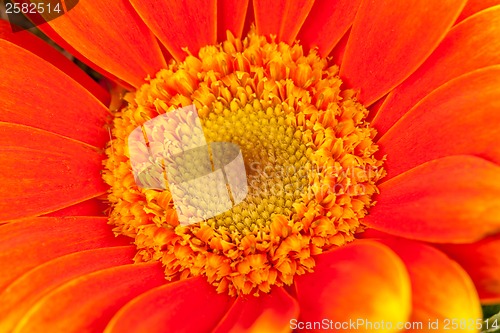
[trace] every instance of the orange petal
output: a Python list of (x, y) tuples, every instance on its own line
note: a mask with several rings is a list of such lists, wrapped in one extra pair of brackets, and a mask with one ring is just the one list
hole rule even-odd
[(477, 289), (482, 303), (496, 304), (500, 303), (500, 276), (499, 272), (500, 262), (500, 235), (488, 238), (472, 244), (462, 244), (458, 245), (446, 244), (440, 245), (439, 248), (456, 261), (466, 270), (471, 277)]
[(459, 76), (477, 69), (498, 64), (500, 63), (500, 15), (500, 5), (477, 14), (464, 21), (453, 28), (435, 51), (417, 71), (398, 87), (391, 92), (372, 122), (373, 126), (381, 133), (385, 133), (395, 122), (418, 102), (432, 91), (443, 84)]
[[(342, 327), (344, 332), (374, 332), (367, 324), (368, 321), (372, 323), (389, 322), (393, 323), (394, 329), (380, 330), (376, 332), (397, 332), (396, 322), (404, 322), (408, 319), (411, 309), (410, 280), (404, 265), (400, 258), (387, 247), (375, 241), (367, 240), (358, 240), (354, 243), (320, 255), (316, 259), (315, 273), (297, 276), (295, 283), (301, 311), (299, 322), (291, 321), (291, 329), (304, 329), (306, 322), (321, 322), (326, 318), (334, 323), (348, 323), (352, 321), (360, 324), (355, 327)], [(328, 326), (328, 329), (340, 328)], [(364, 323), (357, 322), (364, 319)]]
[[(42, 32), (59, 46), (83, 62), (90, 67), (102, 74), (107, 78), (111, 78), (114, 80), (119, 80), (111, 74), (90, 61), (77, 51), (54, 31), (50, 25), (46, 23), (46, 19), (36, 11), (34, 12), (23, 13), (29, 20), (37, 25), (37, 29), (41, 30)], [(17, 3), (20, 7), (24, 2), (29, 4), (31, 0), (12, 0), (13, 3)], [(74, 3), (76, 2), (72, 1)]]
[(17, 325), (19, 321), (34, 304), (44, 296), (51, 291), (70, 280), (92, 272), (115, 266), (128, 264), (132, 263), (133, 258), (136, 251), (134, 246), (103, 248), (78, 252), (60, 257), (45, 263), (31, 270), (16, 280), (5, 289), (0, 295), (0, 313), (2, 313), (0, 321), (0, 331), (5, 332), (10, 332)]
[(104, 194), (107, 188), (100, 175), (102, 156), (90, 146), (55, 134), (25, 126), (0, 122), (0, 179), (1, 186), (0, 191), (0, 221), (45, 214), (83, 201)]
[(255, 27), (255, 19), (253, 1), (248, 0), (250, 1), (249, 2), (247, 9), (246, 16), (244, 20), (244, 24), (243, 31), (242, 35), (245, 36), (249, 34), (253, 27)]
[(490, 7), (492, 7), (500, 4), (500, 0), (468, 0), (467, 3), (462, 12), (458, 18), (456, 24), (473, 15), (474, 14)]
[(104, 211), (110, 207), (105, 203), (103, 199), (94, 198), (71, 206), (61, 209), (45, 215), (43, 216), (63, 217), (70, 216), (105, 216)]
[(258, 34), (267, 36), (272, 34), (278, 36), (278, 41), (282, 41), (290, 44), (294, 41), (300, 29), (304, 23), (314, 3), (314, 0), (298, 0), (294, 1), (280, 0), (273, 1), (263, 0), (253, 0), (254, 8), (256, 29)]
[(490, 67), (466, 74), (443, 85), (428, 95), (398, 121), (378, 142), (382, 154), (387, 155), (387, 161), (385, 165), (388, 173), (386, 180), (427, 161), (446, 156), (452, 155), (469, 154), (478, 156), (499, 164), (500, 160), (500, 133), (498, 129), (500, 122), (500, 65)]
[[(63, 38), (56, 33), (48, 23), (41, 23), (36, 27), (41, 31), (48, 37), (63, 49), (68, 52), (80, 61), (102, 75), (107, 79), (114, 81), (125, 88), (130, 90), (134, 90), (134, 87), (109, 72), (88, 59), (73, 47)], [(23, 1), (25, 2), (31, 0), (12, 0), (19, 3)], [(28, 13), (26, 16), (30, 16)]]
[(88, 217), (54, 218), (33, 218), (0, 226), (0, 272), (0, 290), (16, 278), (33, 268), (50, 260), (67, 254), (95, 248), (124, 245), (126, 241), (122, 238), (115, 238), (105, 217)]
[(88, 91), (75, 81), (55, 67), (32, 53), (6, 40), (0, 40), (0, 56), (2, 60), (0, 88), (0, 121), (23, 124), (56, 133), (88, 143), (96, 146), (103, 147), (109, 137), (103, 127), (109, 114), (107, 108), (103, 105)]
[(115, 315), (106, 328), (105, 333), (120, 332), (146, 332), (150, 333), (159, 332), (209, 332), (216, 326), (220, 319), (229, 308), (232, 300), (227, 294), (218, 294), (213, 286), (208, 283), (202, 276), (176, 282), (156, 288), (134, 299), (126, 305)]
[(410, 276), (412, 291), (412, 313), (406, 332), (420, 332), (429, 330), (429, 322), (439, 322), (431, 332), (449, 332), (452, 325), (448, 322), (448, 328), (445, 319), (467, 323), (459, 332), (478, 332), (477, 323), (482, 318), (480, 305), (478, 296), (471, 279), (463, 269), (439, 250), (421, 243), (391, 239), (381, 241), (399, 255), (404, 262)]
[[(54, 65), (84, 87), (100, 100), (103, 104), (108, 105), (110, 101), (110, 96), (108, 92), (94, 81), (93, 79), (77, 66), (54, 48), (50, 46), (42, 40), (34, 35), (26, 31), (19, 31), (13, 34), (11, 26), (7, 21), (0, 20), (0, 39), (6, 40), (19, 46), (31, 52)], [(18, 79), (23, 79), (23, 84), (26, 77), (21, 77)]]
[(328, 56), (335, 46), (346, 33), (353, 21), (360, 4), (362, 0), (316, 0), (305, 22), (298, 35), (297, 39), (300, 40), (302, 45), (310, 49), (317, 47), (319, 48), (319, 54), (323, 57)]
[(342, 64), (343, 58), (345, 54), (345, 50), (348, 42), (351, 30), (351, 28), (349, 28), (345, 34), (342, 37), (330, 54), (332, 58), (332, 63), (339, 65)]
[(157, 71), (166, 66), (163, 56), (155, 38), (139, 17), (127, 0), (101, 1), (81, 1), (74, 8), (58, 18), (48, 23), (54, 31), (79, 52), (94, 63), (132, 85), (138, 87), (145, 83), (145, 78), (149, 75), (153, 76)]
[(217, 0), (217, 19), (218, 23), (217, 32), (218, 40), (223, 41), (227, 39), (227, 30), (231, 31), (233, 35), (241, 38), (245, 22), (245, 18), (247, 14), (248, 4), (249, 6), (249, 0)]
[(377, 113), (381, 107), (387, 97), (387, 95), (385, 95), (385, 96), (381, 98), (374, 103), (368, 108), (369, 112), (368, 114), (367, 121), (371, 122), (371, 121), (373, 118)]
[(364, 224), (379, 230), (399, 236), (414, 239), (440, 243), (448, 242), (452, 243), (471, 242), (476, 241), (490, 234), (500, 231), (500, 166), (477, 157), (460, 155), (443, 158), (425, 163), (417, 167), (399, 175), (379, 185), (380, 195), (376, 198), (377, 202), (364, 219)]
[(200, 48), (207, 45), (211, 45), (216, 43), (217, 33), (217, 5), (215, 0), (187, 0), (175, 2), (176, 1), (150, 1), (130, 0), (131, 3), (144, 21), (165, 46), (175, 59), (179, 60), (183, 60), (187, 55), (183, 48), (188, 48), (192, 54), (197, 54)]
[(153, 288), (165, 283), (164, 274), (160, 263), (149, 263), (147, 264), (136, 264), (126, 265), (109, 268), (85, 275), (70, 281), (49, 293), (36, 303), (24, 317), (16, 328), (17, 333), (73, 332), (77, 333), (84, 332), (102, 332), (113, 315), (130, 300)]
[(408, 77), (419, 67), (438, 45), (455, 21), (465, 4), (466, 0), (445, 0), (437, 1), (419, 0), (410, 2), (395, 0), (389, 1), (363, 1), (356, 15), (341, 68), (340, 75), (346, 80), (350, 87), (360, 90), (360, 99), (365, 105), (369, 105), (390, 91)]
[(290, 331), (290, 320), (298, 317), (299, 311), (299, 306), (296, 300), (292, 297), (282, 288), (276, 288), (269, 294), (262, 294), (258, 297), (252, 296), (240, 296), (214, 331), (214, 333), (243, 332), (253, 333), (268, 332), (281, 332), (285, 333)]
[(391, 238), (404, 239), (378, 230), (370, 228), (367, 228), (367, 229), (360, 233), (356, 235), (356, 238), (363, 239), (380, 239)]

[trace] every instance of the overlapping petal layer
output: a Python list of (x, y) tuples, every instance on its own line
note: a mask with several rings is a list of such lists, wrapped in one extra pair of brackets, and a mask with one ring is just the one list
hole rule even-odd
[(331, 51), (344, 35), (352, 24), (361, 0), (316, 0), (304, 24), (299, 33), (297, 38), (304, 47), (311, 48), (318, 47), (319, 54), (324, 57), (328, 56)]
[(472, 244), (443, 244), (438, 247), (456, 261), (466, 270), (474, 282), (482, 302), (487, 303), (500, 303), (500, 276), (499, 272), (500, 262), (500, 236), (496, 235)]
[(10, 24), (6, 21), (0, 20), (0, 39), (4, 39), (21, 47), (26, 50), (31, 52), (37, 56), (42, 58), (57, 67), (83, 86), (100, 100), (103, 104), (108, 105), (110, 98), (109, 94), (104, 88), (100, 86), (88, 75), (62, 54), (42, 40), (34, 35), (26, 31), (19, 31), (13, 32)]
[(233, 305), (219, 324), (213, 333), (229, 333), (246, 332), (250, 333), (271, 332), (284, 333), (290, 331), (290, 321), (297, 318), (299, 313), (299, 305), (296, 300), (292, 297), (282, 288), (276, 288), (269, 294), (263, 294), (258, 297), (245, 295), (237, 298)]
[(45, 131), (25, 126), (0, 122), (0, 181), (1, 185), (0, 190), (0, 221), (25, 217), (42, 215), (95, 197), (106, 193), (106, 188), (100, 176), (102, 156), (91, 146)]
[(0, 121), (21, 124), (39, 128), (100, 147), (104, 146), (109, 137), (104, 125), (111, 115), (106, 107), (102, 104), (83, 87), (56, 67), (28, 51), (6, 40), (0, 40), (0, 56), (2, 60), (0, 88)]
[(449, 259), (445, 254), (434, 248), (420, 243), (393, 239), (380, 241), (397, 253), (404, 262), (410, 275), (412, 290), (412, 312), (406, 332), (420, 332), (429, 329), (429, 321), (434, 322), (438, 319), (438, 326), (432, 329), (433, 332), (449, 332), (452, 328), (451, 324), (443, 320), (452, 318), (458, 322), (466, 322), (467, 324), (460, 332), (479, 332), (477, 322), (481, 320), (481, 309), (474, 285), (465, 271), (455, 262)]
[(80, 1), (78, 5), (63, 16), (49, 22), (51, 28), (68, 43), (86, 58), (134, 87), (138, 87), (144, 83), (147, 75), (154, 75), (157, 71), (166, 66), (162, 53), (154, 36), (137, 14), (127, 0), (105, 1), (100, 0), (96, 1)]
[(148, 264), (123, 265), (97, 271), (72, 280), (57, 288), (39, 300), (23, 318), (16, 328), (15, 333), (30, 333), (63, 332), (70, 333), (93, 332), (98, 333), (102, 332), (113, 315), (130, 300), (155, 287), (162, 285), (166, 281), (160, 263), (146, 263)]
[(452, 243), (473, 242), (500, 231), (500, 166), (477, 157), (467, 156), (451, 156), (428, 162), (397, 176), (378, 186), (382, 194), (377, 197), (377, 204), (371, 208), (369, 213), (364, 219), (365, 224), (374, 228), (397, 236), (439, 243)]
[(500, 5), (500, 1), (498, 0), (468, 0), (466, 5), (457, 20), (457, 24), (458, 23), (478, 12), (485, 9), (498, 5)]
[(104, 216), (106, 211), (108, 207), (102, 198), (98, 197), (81, 202), (55, 211), (48, 214), (42, 215), (45, 216), (61, 217), (68, 216)]
[[(414, 72), (424, 61), (438, 45), (454, 22), (465, 4), (466, 0), (449, 0), (435, 1), (421, 0), (409, 2), (391, 0), (382, 2), (370, 1), (363, 1), (357, 12), (350, 35), (341, 67), (340, 75), (350, 86), (360, 90), (360, 100), (366, 106), (371, 104), (391, 90)], [(411, 13), (411, 15), (401, 15), (405, 12)]]
[(84, 251), (66, 255), (52, 260), (38, 266), (23, 275), (8, 286), (0, 295), (0, 332), (11, 332), (15, 327), (19, 321), (38, 300), (52, 290), (70, 280), (89, 273), (115, 266), (130, 264), (135, 253), (135, 246), (118, 246)]
[(500, 58), (500, 10), (500, 6), (496, 6), (475, 14), (453, 28), (439, 46), (418, 70), (391, 92), (371, 123), (382, 135), (420, 100), (441, 85), (463, 74), (485, 67), (500, 64)]
[(279, 0), (274, 1), (258, 0), (253, 0), (254, 8), (256, 29), (258, 34), (263, 35), (273, 35), (277, 36), (278, 41), (282, 41), (288, 43), (292, 43), (295, 39), (301, 27), (304, 23), (314, 3), (314, 0), (299, 0), (295, 1)]
[[(375, 241), (363, 240), (343, 247), (330, 252), (319, 255), (316, 259), (315, 273), (296, 277), (297, 296), (301, 309), (299, 320), (305, 322), (321, 322), (325, 317), (334, 322), (347, 323), (351, 320), (363, 319), (367, 321), (380, 323), (381, 321), (394, 323), (392, 329), (386, 328), (377, 332), (397, 332), (396, 323), (408, 321), (410, 315), (411, 307), (410, 283), (408, 274), (402, 261), (395, 253), (385, 246)], [(347, 328), (344, 332), (372, 332), (366, 325), (360, 325), (357, 329)]]
[(0, 269), (2, 273), (0, 277), (0, 290), (7, 286), (12, 281), (33, 268), (55, 258), (71, 253), (98, 248), (125, 245), (131, 242), (124, 238), (115, 238), (111, 231), (111, 227), (106, 224), (107, 220), (103, 217), (87, 217), (57, 218), (45, 217), (43, 218), (34, 218), (11, 223), (0, 226)]
[(464, 154), (475, 155), (496, 163), (500, 163), (500, 106), (500, 64), (479, 70), (459, 77), (440, 87), (427, 96), (397, 122), (378, 142), (381, 148), (381, 154), (387, 155), (387, 161), (385, 165), (388, 173), (386, 180), (427, 161), (446, 156)]
[(235, 37), (241, 37), (242, 35), (245, 22), (245, 19), (249, 4), (250, 0), (217, 0), (217, 40), (222, 41), (227, 39), (227, 30), (231, 31)]
[(230, 307), (232, 300), (227, 294), (218, 294), (213, 287), (202, 277), (195, 277), (159, 287), (141, 295), (127, 304), (115, 315), (106, 328), (105, 333), (119, 333), (128, 331), (135, 332), (146, 332), (150, 333), (159, 332), (208, 332), (214, 328)]
[(164, 1), (148, 2), (136, 0), (131, 0), (132, 4), (143, 20), (165, 46), (175, 59), (179, 61), (183, 60), (187, 54), (183, 49), (187, 48), (191, 53), (196, 54), (202, 46), (215, 44), (217, 36), (217, 23), (216, 19), (217, 11), (217, 5), (215, 0), (188, 0), (179, 2), (169, 1)]

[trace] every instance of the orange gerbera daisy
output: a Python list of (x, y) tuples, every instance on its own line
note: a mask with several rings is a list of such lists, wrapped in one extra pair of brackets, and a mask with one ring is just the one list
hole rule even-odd
[[(489, 0), (305, 0), (97, 1), (83, 0), (66, 14), (39, 27), (49, 38), (116, 84), (110, 93), (59, 53), (27, 31), (12, 33), (8, 22), (0, 22), (0, 162), (0, 332), (275, 332), (332, 330), (357, 332), (480, 331), (482, 322), (480, 305), (500, 302), (500, 92), (500, 2)], [(189, 137), (189, 130), (166, 122), (149, 132), (146, 122), (186, 106), (195, 106), (208, 143), (231, 142), (241, 149), (248, 182), (248, 195), (224, 213), (187, 225), (180, 223), (179, 214), (194, 217), (195, 210), (178, 211), (171, 189), (141, 186), (161, 179), (164, 168), (137, 178), (131, 163), (135, 153), (164, 145), (167, 136)], [(150, 139), (134, 146), (128, 138), (137, 127)], [(195, 159), (184, 166), (189, 171), (200, 167)]]

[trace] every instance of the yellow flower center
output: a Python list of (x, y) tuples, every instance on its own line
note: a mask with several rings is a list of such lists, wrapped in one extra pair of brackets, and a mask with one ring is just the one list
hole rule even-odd
[[(175, 280), (203, 274), (220, 292), (227, 292), (231, 295), (269, 292), (272, 286), (291, 285), (294, 276), (314, 271), (314, 256), (352, 241), (357, 233), (363, 230), (362, 219), (373, 204), (371, 197), (378, 191), (375, 183), (385, 175), (381, 161), (373, 157), (378, 147), (372, 142), (376, 132), (365, 119), (368, 112), (356, 99), (356, 91), (342, 89), (337, 66), (331, 66), (314, 51), (304, 54), (300, 45), (270, 42), (252, 32), (243, 41), (228, 34), (228, 40), (217, 46), (208, 46), (200, 50), (198, 57), (189, 54), (183, 63), (173, 62), (137, 91), (126, 96), (127, 106), (115, 114), (113, 138), (107, 149), (108, 158), (103, 176), (111, 188), (108, 198), (111, 204), (110, 220), (116, 233), (133, 237), (138, 250), (135, 260), (139, 262), (157, 260), (162, 262), (167, 280)], [(196, 107), (209, 150), (210, 143), (228, 142), (238, 146), (243, 157), (247, 189), (245, 197), (238, 201), (231, 197), (232, 207), (199, 222), (180, 225), (172, 188), (161, 189), (138, 185), (132, 170), (128, 138), (132, 131), (152, 119), (189, 105)], [(155, 130), (162, 137), (169, 131), (180, 137), (187, 135), (186, 128), (179, 126), (161, 127)], [(141, 175), (140, 184), (164, 175), (164, 165), (156, 163), (157, 171)], [(209, 202), (214, 193), (208, 187), (195, 196), (200, 205)], [(186, 158), (183, 165), (187, 173), (200, 167), (196, 158)], [(146, 143), (141, 149), (148, 150), (152, 143)]]

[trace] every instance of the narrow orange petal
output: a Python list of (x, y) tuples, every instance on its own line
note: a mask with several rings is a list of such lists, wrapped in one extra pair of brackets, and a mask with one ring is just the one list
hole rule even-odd
[(100, 175), (102, 167), (102, 156), (91, 146), (55, 134), (25, 126), (0, 122), (0, 181), (1, 185), (0, 190), (0, 221), (45, 214), (95, 197), (104, 194), (107, 188)]
[(500, 276), (499, 272), (500, 262), (500, 234), (471, 244), (445, 244), (437, 246), (450, 257), (459, 263), (468, 273), (471, 277), (477, 289), (482, 303), (496, 304), (500, 303)]
[(220, 319), (229, 308), (233, 300), (226, 294), (218, 294), (213, 286), (208, 283), (204, 277), (201, 276), (176, 282), (153, 289), (146, 293), (137, 297), (123, 307), (113, 318), (105, 329), (105, 333), (138, 332), (158, 333), (163, 332), (209, 332), (216, 326)]
[(149, 1), (131, 0), (130, 2), (147, 25), (154, 33), (173, 56), (177, 60), (183, 60), (187, 55), (183, 48), (188, 48), (190, 53), (197, 54), (200, 48), (207, 45), (211, 45), (216, 43), (217, 33), (217, 5), (215, 0), (186, 0), (177, 2), (173, 1)]
[[(47, 23), (42, 23), (37, 26), (37, 28), (63, 49), (88, 66), (102, 75), (107, 79), (111, 80), (117, 83), (121, 86), (127, 89), (132, 90), (135, 88), (132, 85), (124, 81), (98, 65), (85, 57), (82, 53), (79, 52), (72, 46), (63, 38), (57, 34), (55, 30)], [(29, 0), (12, 0), (16, 2), (27, 1), (31, 1)], [(24, 14), (29, 17), (31, 14)]]
[(498, 0), (468, 0), (466, 5), (457, 20), (456, 24), (473, 15), (476, 13), (493, 6), (500, 5), (500, 1)]
[(58, 18), (48, 23), (54, 31), (79, 52), (94, 63), (132, 85), (138, 87), (145, 83), (146, 77), (155, 73), (166, 66), (163, 56), (155, 38), (139, 17), (127, 0), (108, 1), (104, 0), (81, 1), (74, 8)]
[(477, 157), (460, 155), (443, 158), (428, 162), (395, 177), (379, 185), (380, 195), (376, 198), (377, 202), (363, 221), (367, 226), (401, 237), (439, 243), (458, 243), (473, 242), (500, 231), (500, 166)]
[[(51, 26), (47, 23), (45, 18), (40, 14), (35, 11), (22, 14), (37, 25), (36, 28), (42, 31), (42, 32), (59, 46), (77, 58), (88, 66), (97, 71), (106, 77), (120, 83), (121, 85), (126, 86), (131, 90), (132, 87), (97, 65), (88, 59), (76, 50), (63, 38), (57, 34)], [(30, 0), (12, 0), (13, 3), (18, 3), (20, 7), (24, 3), (30, 4)], [(73, 4), (75, 3), (73, 0)]]
[(261, 35), (274, 35), (278, 36), (281, 30), (282, 22), (283, 20), (282, 15), (285, 11), (287, 5), (287, 1), (273, 1), (257, 0), (253, 0), (254, 13), (255, 17), (255, 21), (257, 33)]
[(267, 36), (272, 34), (277, 36), (278, 40), (291, 44), (295, 39), (313, 6), (315, 0), (298, 0), (294, 1), (280, 0), (273, 1), (263, 0), (253, 0), (254, 8), (256, 29), (258, 34)]
[(448, 322), (448, 329), (446, 319), (452, 319), (458, 322), (463, 322), (467, 324), (459, 331), (464, 332), (479, 332), (477, 322), (482, 319), (481, 308), (478, 296), (471, 279), (463, 269), (455, 262), (449, 259), (445, 254), (438, 250), (422, 243), (391, 239), (380, 241), (392, 249), (404, 262), (410, 276), (412, 291), (412, 314), (406, 332), (421, 332), (429, 329), (429, 322), (438, 322), (437, 328), (432, 328), (432, 332), (442, 333), (449, 332), (452, 326)]
[(0, 295), (0, 331), (5, 332), (11, 332), (26, 313), (39, 300), (48, 293), (57, 287), (73, 279), (92, 272), (115, 266), (123, 265), (132, 263), (134, 255), (136, 251), (134, 246), (116, 246), (118, 247), (103, 248), (84, 251), (66, 255), (52, 260), (40, 265), (26, 273), (9, 285)]
[(218, 23), (217, 32), (218, 41), (223, 41), (227, 39), (227, 30), (231, 31), (232, 34), (237, 37), (241, 37), (243, 30), (249, 4), (249, 0), (218, 0), (217, 3), (217, 19)]
[(500, 58), (500, 9), (499, 5), (472, 16), (453, 28), (435, 51), (417, 71), (398, 87), (392, 91), (371, 123), (379, 132), (383, 134), (419, 101), (439, 86), (463, 74), (485, 67), (500, 64)]
[(298, 317), (299, 311), (299, 306), (296, 300), (292, 297), (282, 288), (276, 288), (268, 294), (262, 294), (258, 297), (252, 296), (240, 296), (214, 331), (212, 333), (246, 332), (250, 333), (271, 332), (281, 332), (285, 333), (290, 331), (290, 320)]
[(369, 113), (367, 119), (367, 121), (371, 121), (373, 118), (378, 112), (387, 97), (387, 95), (384, 96), (371, 105), (368, 109), (369, 109)]
[(255, 20), (254, 9), (253, 0), (249, 0), (245, 19), (244, 20), (244, 24), (243, 31), (242, 35), (244, 36), (248, 35), (252, 28), (253, 27), (255, 27)]
[(349, 28), (346, 33), (342, 36), (340, 40), (329, 55), (332, 57), (332, 63), (339, 65), (342, 64), (343, 58), (345, 54), (346, 47), (348, 42), (351, 30), (351, 28)]
[(10, 24), (6, 21), (0, 20), (0, 39), (6, 40), (17, 45), (49, 62), (71, 77), (89, 91), (104, 104), (108, 105), (110, 101), (110, 95), (105, 89), (96, 83), (93, 79), (77, 66), (54, 48), (36, 36), (26, 31), (21, 31), (13, 32)]
[(318, 46), (319, 54), (323, 57), (328, 56), (333, 49), (345, 34), (353, 22), (357, 11), (362, 0), (316, 0), (307, 18), (298, 35), (297, 39), (301, 41), (301, 44), (310, 49)]
[(107, 131), (103, 128), (109, 113), (106, 107), (102, 104), (87, 90), (63, 72), (49, 63), (30, 52), (6, 40), (0, 40), (0, 57), (2, 61), (0, 87), (0, 121), (22, 124), (42, 129), (69, 137), (99, 147), (103, 147), (109, 137)]
[(357, 234), (358, 239), (382, 239), (389, 238), (406, 239), (404, 238), (398, 237), (378, 230), (370, 228), (365, 229), (362, 233)]
[(287, 1), (286, 11), (283, 14), (283, 19), (281, 29), (278, 35), (279, 40), (290, 44), (294, 42), (299, 32), (310, 12), (314, 4), (315, 0), (298, 0), (294, 1)]
[(105, 203), (103, 199), (97, 198), (93, 198), (62, 209), (52, 212), (43, 216), (63, 217), (68, 216), (105, 216), (105, 210), (109, 208), (109, 204)]
[(291, 329), (300, 329), (305, 328), (305, 322), (321, 322), (326, 318), (329, 323), (348, 323), (352, 321), (364, 320), (365, 324), (360, 323), (357, 327), (343, 327), (342, 332), (374, 332), (366, 324), (367, 320), (372, 323), (389, 322), (393, 323), (393, 328), (382, 332), (397, 332), (396, 323), (407, 321), (410, 315), (411, 307), (410, 282), (408, 274), (402, 261), (393, 251), (380, 243), (369, 240), (359, 240), (351, 244), (320, 255), (316, 259), (315, 273), (297, 276), (296, 281), (297, 296), (301, 309), (299, 322), (291, 322)]
[(385, 167), (388, 173), (386, 180), (427, 161), (446, 156), (465, 154), (475, 155), (500, 164), (500, 133), (499, 129), (500, 119), (500, 64), (466, 74), (445, 84), (428, 95), (406, 114), (377, 142), (381, 148), (381, 154), (387, 155), (387, 161)]
[(118, 246), (126, 244), (126, 240), (122, 238), (115, 238), (110, 227), (107, 223), (107, 219), (102, 217), (88, 217), (54, 218), (47, 217), (43, 218), (33, 218), (0, 226), (0, 272), (0, 290), (8, 284), (29, 270), (52, 259), (68, 254), (85, 250), (103, 247)]
[(419, 0), (410, 2), (394, 0), (380, 2), (374, 1), (362, 1), (353, 24), (352, 29), (341, 68), (340, 74), (351, 87), (360, 89), (360, 99), (366, 105), (370, 105), (402, 82), (418, 68), (439, 44), (458, 16), (467, 0), (445, 0), (437, 1)]
[(153, 288), (165, 283), (164, 273), (159, 263), (125, 265), (109, 268), (88, 274), (72, 280), (57, 288), (39, 300), (23, 318), (16, 328), (17, 333), (24, 332), (28, 333), (63, 332), (67, 333), (94, 332), (98, 333), (102, 332), (113, 315), (130, 300)]

